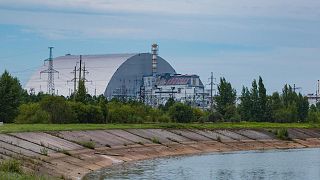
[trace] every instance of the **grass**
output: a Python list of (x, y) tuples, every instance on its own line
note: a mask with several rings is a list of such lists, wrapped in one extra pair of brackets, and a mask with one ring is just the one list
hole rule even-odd
[(26, 132), (49, 131), (59, 131), (82, 130), (94, 130), (117, 129), (139, 129), (158, 128), (167, 129), (165, 128), (186, 129), (224, 129), (235, 128), (233, 129), (240, 128), (273, 128), (320, 128), (320, 124), (302, 123), (276, 123), (254, 122), (241, 122), (239, 123), (155, 123), (133, 124), (5, 124), (0, 127), (0, 133)]
[(48, 149), (44, 147), (45, 148), (41, 148), (40, 151), (40, 153), (45, 156), (48, 156)]
[(81, 145), (84, 147), (91, 149), (95, 149), (95, 143), (92, 141), (82, 141), (77, 143)]
[(275, 131), (275, 133), (276, 137), (281, 140), (291, 140), (291, 138), (289, 136), (288, 130), (284, 128), (282, 128)]
[(64, 149), (59, 149), (58, 152), (62, 153), (68, 156), (71, 156), (71, 153)]
[(7, 180), (46, 180), (49, 178), (35, 175), (34, 174), (26, 173), (23, 171), (22, 166), (20, 161), (13, 159), (7, 159), (9, 160), (5, 160), (0, 163), (0, 179)]
[(159, 141), (160, 140), (155, 137), (154, 137), (150, 140), (154, 143), (157, 144), (161, 144), (161, 142)]
[(22, 173), (23, 171), (22, 172), (21, 162), (17, 160), (13, 159), (8, 159), (10, 160), (5, 160), (0, 163), (0, 171), (6, 172), (17, 173)]

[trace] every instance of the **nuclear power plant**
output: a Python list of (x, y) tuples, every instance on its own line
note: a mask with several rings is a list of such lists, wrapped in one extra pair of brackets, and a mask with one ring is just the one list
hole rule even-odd
[(62, 95), (67, 97), (77, 91), (79, 80), (84, 81), (88, 95), (97, 96), (102, 94), (110, 100), (114, 98), (129, 100), (129, 99), (142, 101), (152, 106), (156, 106), (161, 104), (165, 104), (169, 98), (173, 98), (177, 101), (188, 103), (193, 106), (206, 107), (210, 104), (209, 98), (210, 94), (205, 88), (199, 76), (194, 74), (188, 75), (178, 74), (174, 68), (164, 59), (158, 55), (159, 49), (158, 44), (152, 44), (150, 53), (120, 54), (90, 55), (74, 55), (68, 54), (54, 58), (52, 56), (52, 47), (50, 47), (50, 54), (44, 65), (39, 68), (31, 77), (24, 88), (31, 93), (36, 94), (40, 92), (51, 94)]

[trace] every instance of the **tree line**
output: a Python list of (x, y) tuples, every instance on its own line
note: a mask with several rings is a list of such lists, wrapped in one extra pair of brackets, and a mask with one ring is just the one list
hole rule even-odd
[(254, 80), (251, 88), (243, 87), (240, 97), (238, 99), (236, 91), (232, 86), (225, 78), (221, 78), (218, 87), (218, 93), (214, 98), (214, 108), (205, 110), (194, 108), (188, 105), (169, 99), (165, 105), (154, 108), (141, 102), (129, 100), (129, 101), (115, 99), (108, 101), (103, 95), (97, 96), (92, 96), (86, 93), (86, 89), (84, 83), (80, 81), (78, 91), (69, 97), (57, 96), (40, 93), (36, 94), (30, 94), (22, 88), (20, 82), (16, 77), (12, 77), (6, 70), (0, 77), (0, 121), (7, 123), (57, 123), (61, 124), (66, 123), (135, 123), (158, 122), (177, 122), (181, 123), (198, 122), (232, 122), (247, 121), (270, 122), (319, 122), (320, 118), (320, 104), (309, 106), (307, 98), (294, 91), (291, 86), (285, 85), (281, 94), (276, 92), (271, 95), (267, 95), (261, 76), (258, 81)]
[(319, 122), (320, 118), (319, 113), (319, 104), (309, 106), (308, 98), (304, 96), (300, 93), (296, 93), (294, 89), (289, 85), (285, 85), (283, 88), (282, 93), (275, 92), (271, 95), (267, 95), (265, 86), (261, 77), (259, 77), (258, 82), (254, 79), (250, 88), (246, 87), (242, 88), (241, 96), (237, 99), (236, 90), (232, 88), (231, 83), (226, 81), (225, 78), (221, 78), (218, 87), (218, 95), (214, 98), (216, 103), (215, 106), (215, 110), (212, 115), (215, 120), (230, 121), (245, 121), (268, 122), (288, 122), (286, 123), (295, 122)]

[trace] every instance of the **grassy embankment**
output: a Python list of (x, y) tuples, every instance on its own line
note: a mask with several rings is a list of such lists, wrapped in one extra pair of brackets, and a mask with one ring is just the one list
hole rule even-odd
[(161, 128), (163, 129), (168, 128), (191, 129), (193, 128), (198, 129), (224, 129), (235, 128), (233, 129), (242, 128), (246, 128), (250, 129), (259, 128), (320, 128), (320, 124), (300, 123), (275, 123), (253, 122), (241, 122), (239, 123), (156, 123), (134, 124), (5, 124), (0, 127), (0, 133), (23, 132), (51, 131), (57, 131), (80, 130), (94, 130), (117, 129), (135, 129)]
[(52, 178), (41, 176), (40, 176), (24, 171), (21, 165), (21, 162), (17, 160), (13, 159), (7, 159), (9, 160), (4, 160), (0, 162), (0, 179), (7, 180), (47, 180)]

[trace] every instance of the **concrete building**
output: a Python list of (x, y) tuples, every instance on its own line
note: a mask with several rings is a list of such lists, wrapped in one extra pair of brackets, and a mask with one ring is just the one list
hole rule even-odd
[(155, 105), (164, 104), (168, 101), (169, 98), (172, 98), (180, 102), (189, 104), (196, 107), (207, 107), (208, 105), (207, 96), (208, 98), (208, 93), (205, 93), (203, 84), (198, 75), (193, 75), (170, 74), (166, 74), (159, 74), (155, 76), (144, 77), (144, 83), (146, 98), (146, 102), (151, 105)]

